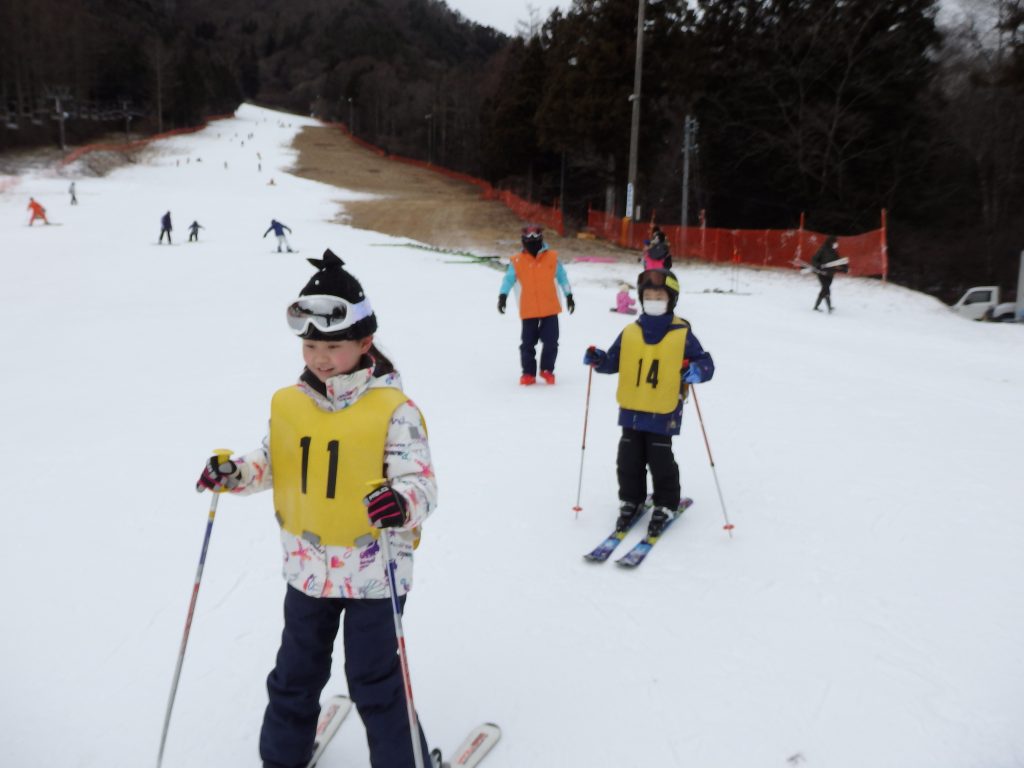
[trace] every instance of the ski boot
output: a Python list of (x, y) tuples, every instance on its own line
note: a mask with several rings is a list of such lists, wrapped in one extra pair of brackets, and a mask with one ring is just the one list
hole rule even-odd
[(619, 516), (616, 522), (616, 532), (624, 533), (630, 529), (643, 512), (643, 505), (637, 503), (620, 501)]
[(671, 521), (679, 514), (678, 509), (674, 510), (666, 507), (656, 506), (653, 511), (651, 520), (648, 527), (648, 537), (657, 538)]

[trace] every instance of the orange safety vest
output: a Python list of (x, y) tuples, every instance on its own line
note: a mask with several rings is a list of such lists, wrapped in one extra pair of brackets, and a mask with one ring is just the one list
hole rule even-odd
[(535, 257), (526, 252), (521, 252), (510, 258), (521, 289), (518, 298), (521, 319), (541, 318), (559, 314), (562, 310), (556, 287), (556, 275), (558, 263), (558, 255), (556, 251), (548, 249), (541, 252)]

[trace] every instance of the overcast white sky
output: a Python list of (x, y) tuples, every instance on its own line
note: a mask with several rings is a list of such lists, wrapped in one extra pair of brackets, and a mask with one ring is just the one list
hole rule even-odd
[(555, 7), (566, 9), (571, 5), (571, 0), (535, 0), (531, 2), (524, 0), (444, 0), (448, 6), (470, 20), (496, 29), (510, 35), (516, 32), (517, 22), (526, 22), (530, 16), (528, 7), (533, 6), (540, 21), (544, 21)]
[[(510, 35), (516, 33), (518, 21), (526, 22), (530, 17), (529, 7), (533, 8), (539, 21), (543, 22), (554, 8), (568, 9), (571, 5), (572, 0), (492, 0), (444, 0), (448, 6), (472, 21), (489, 26)], [(951, 23), (964, 13), (983, 17), (994, 13), (995, 0), (943, 0), (940, 4), (940, 21)]]

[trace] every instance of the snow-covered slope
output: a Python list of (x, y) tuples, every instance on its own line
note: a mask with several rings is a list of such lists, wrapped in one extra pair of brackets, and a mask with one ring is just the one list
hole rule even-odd
[[(616, 512), (614, 378), (594, 377), (580, 516), (573, 517), (588, 374), (580, 359), (587, 344), (610, 345), (626, 319), (609, 311), (619, 280), (636, 278), (632, 265), (568, 264), (579, 310), (563, 319), (557, 386), (518, 387), (518, 319), (494, 311), (500, 274), (329, 222), (350, 193), (288, 176), (291, 137), (306, 120), (247, 107), (201, 133), (163, 142), (149, 162), (78, 182), (79, 207), (67, 205), (67, 177), (35, 172), (1, 193), (0, 321), (4, 552), (0, 754), (10, 767), (135, 767), (154, 762), (210, 499), (194, 493), (193, 482), (212, 447), (253, 448), (265, 433), (271, 392), (293, 381), (301, 367), (300, 346), (284, 325), (284, 309), (312, 272), (305, 259), (332, 247), (363, 282), (381, 320), (378, 338), (402, 369), (407, 390), (428, 416), (442, 503), (427, 525), (405, 623), (417, 701), (429, 740), (450, 751), (470, 725), (487, 718), (503, 724), (504, 736), (487, 765), (884, 768), (1007, 768), (1024, 763), (1024, 557), (1020, 468), (1024, 415), (1024, 328), (962, 321), (934, 300), (897, 287), (841, 277), (834, 283), (835, 315), (810, 312), (817, 282), (801, 275), (683, 265), (680, 309), (719, 366), (714, 381), (698, 387), (701, 406), (735, 536), (729, 539), (693, 405), (676, 447), (685, 492), (697, 502), (635, 573), (580, 558), (608, 532)], [(164, 766), (254, 767), (268, 672), (279, 640), (283, 585), (271, 498), (265, 495), (220, 504), (168, 742)], [(369, 765), (361, 724), (351, 718), (321, 768)], [(290, 226), (300, 255), (277, 254), (262, 234), (273, 216)], [(30, 194), (63, 226), (25, 227)], [(162, 213), (174, 215), (175, 247), (155, 245)], [(204, 226), (199, 244), (183, 244), (193, 218)], [(339, 654), (331, 690), (345, 689)]]

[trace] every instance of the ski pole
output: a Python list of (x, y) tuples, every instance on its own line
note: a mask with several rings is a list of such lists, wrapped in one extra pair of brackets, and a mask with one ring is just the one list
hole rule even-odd
[(724, 500), (718, 478), (716, 469), (705, 428), (697, 396), (697, 391), (695, 386), (691, 386), (700, 425), (709, 459), (710, 466), (713, 474), (725, 522), (724, 528), (728, 533), (731, 539), (734, 526), (729, 520)]
[[(182, 639), (178, 655), (163, 725), (157, 763), (157, 768), (161, 766), (172, 711), (182, 667), (197, 599), (216, 512), (221, 491), (212, 494), (207, 524), (204, 537), (198, 566)], [(216, 449), (214, 453), (218, 458), (219, 464), (229, 460), (232, 452), (226, 449)]]
[(576, 518), (582, 509), (580, 505), (582, 484), (587, 431), (589, 414), (589, 408), (591, 389), (591, 384), (594, 367), (592, 364), (589, 368), (585, 409), (585, 413), (582, 442), (580, 466), (576, 504), (573, 508)]
[[(415, 768), (424, 768), (417, 713), (415, 708), (411, 683), (411, 677), (402, 623), (401, 608), (397, 591), (396, 569), (397, 565), (391, 550), (391, 530), (383, 529), (379, 538), (384, 559), (393, 611), (393, 617), (403, 679)], [(383, 478), (368, 484), (374, 486), (379, 486), (387, 482)]]

